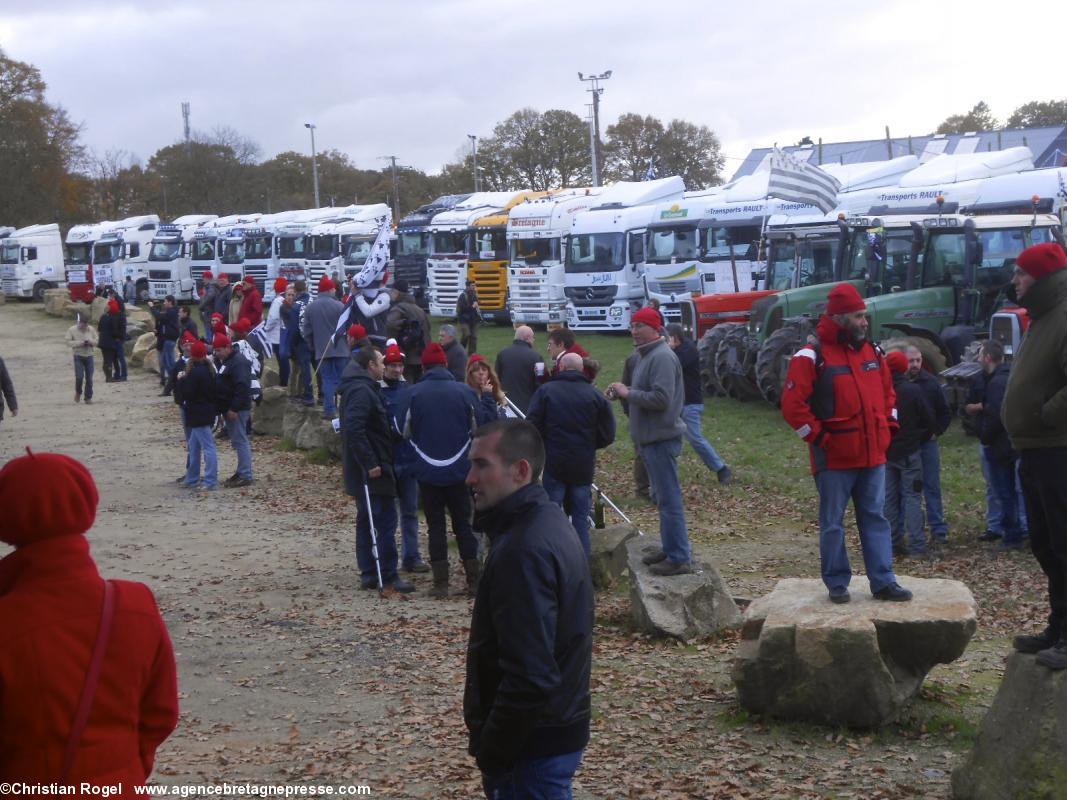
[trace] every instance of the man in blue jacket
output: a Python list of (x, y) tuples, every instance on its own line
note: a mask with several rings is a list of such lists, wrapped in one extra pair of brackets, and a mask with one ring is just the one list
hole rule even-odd
[(615, 417), (609, 402), (584, 374), (582, 357), (574, 353), (566, 353), (560, 360), (560, 371), (556, 378), (538, 388), (530, 402), (527, 419), (540, 432), (546, 451), (546, 466), (543, 477), (544, 488), (550, 499), (566, 510), (587, 556), (591, 555), (589, 520), (592, 504), (592, 485), (595, 471), (596, 451), (611, 444), (615, 437)]
[(213, 347), (218, 370), (216, 378), (216, 390), (219, 412), (223, 415), (228, 436), (237, 457), (237, 468), (234, 474), (223, 483), (228, 488), (238, 488), (250, 485), (253, 481), (251, 448), (248, 433), (248, 425), (251, 415), (251, 375), (249, 362), (234, 347), (228, 336), (220, 334), (213, 337)]
[(588, 563), (564, 515), (537, 483), (546, 456), (536, 429), (525, 421), (510, 419), (483, 425), (474, 435), (467, 483), (473, 495), (478, 525), (490, 538), (491, 546), (473, 608), (470, 630), (463, 708), (469, 735), (469, 749), (482, 773), (484, 794), (488, 798), (571, 797), (571, 784), (589, 738), (591, 711), (590, 680), (594, 597)]
[(176, 400), (183, 410), (188, 444), (187, 470), (183, 485), (188, 488), (196, 488), (201, 482), (201, 456), (203, 461), (203, 489), (214, 490), (218, 488), (217, 451), (211, 430), (217, 414), (216, 383), (215, 375), (207, 360), (208, 350), (206, 344), (197, 340), (189, 346), (189, 368), (177, 377), (173, 391)]

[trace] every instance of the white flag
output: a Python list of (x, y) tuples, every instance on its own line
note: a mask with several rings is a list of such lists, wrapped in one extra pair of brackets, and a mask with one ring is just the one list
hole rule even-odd
[(837, 179), (815, 166), (802, 161), (776, 148), (770, 158), (770, 171), (767, 194), (782, 200), (813, 205), (819, 208), (823, 213), (827, 213), (837, 206), (836, 198), (841, 186)]
[(361, 289), (367, 288), (370, 284), (379, 279), (387, 267), (389, 256), (389, 236), (391, 227), (388, 223), (388, 217), (382, 217), (380, 221), (381, 226), (363, 268), (354, 277), (357, 287)]

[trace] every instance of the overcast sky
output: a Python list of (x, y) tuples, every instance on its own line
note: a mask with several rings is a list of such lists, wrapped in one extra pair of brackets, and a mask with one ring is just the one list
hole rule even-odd
[(569, 109), (584, 117), (589, 96), (576, 74), (614, 71), (602, 94), (601, 130), (623, 113), (636, 112), (706, 124), (721, 138), (728, 177), (752, 147), (795, 143), (806, 134), (826, 142), (883, 137), (887, 123), (894, 136), (929, 134), (948, 114), (965, 112), (982, 99), (1002, 121), (1022, 102), (1066, 98), (1061, 3), (922, 2), (824, 3), (707, 0), (703, 2), (431, 0), (306, 0), (298, 1), (190, 0), (154, 4), (83, 0), (0, 0), (0, 46), (9, 56), (37, 65), (49, 87), (47, 96), (84, 125), (83, 139), (93, 151), (124, 150), (144, 159), (182, 135), (181, 102), (189, 101), (194, 131), (230, 126), (259, 143), (264, 159), (286, 150), (311, 151), (306, 122), (316, 123), (316, 149), (341, 149), (359, 168), (380, 168), (379, 155), (397, 155), (400, 163), (432, 172), (454, 158), (469, 134), (490, 135), (494, 124), (521, 107)]

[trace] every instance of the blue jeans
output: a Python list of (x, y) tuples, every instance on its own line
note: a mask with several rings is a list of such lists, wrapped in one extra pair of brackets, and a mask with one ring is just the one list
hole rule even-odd
[(311, 352), (309, 347), (306, 342), (301, 341), (294, 346), (293, 351), (293, 355), (299, 366), (301, 389), (299, 397), (310, 404), (314, 399), (311, 380), (312, 372)]
[(118, 342), (115, 353), (115, 372), (114, 377), (124, 379), (128, 377), (128, 373), (125, 350), (125, 346), (124, 342)]
[(578, 536), (587, 557), (591, 557), (590, 517), (592, 506), (592, 489), (590, 485), (580, 485), (561, 482), (552, 477), (548, 472), (544, 472), (542, 478), (542, 484), (551, 501), (561, 506), (569, 516), (572, 525)]
[(848, 587), (852, 573), (845, 545), (844, 515), (850, 497), (854, 506), (866, 570), (872, 592), (876, 592), (896, 581), (892, 566), (892, 544), (890, 526), (883, 513), (885, 501), (885, 465), (862, 469), (838, 470), (825, 469), (814, 475), (819, 495), (820, 553), (822, 579), (829, 590)]
[(680, 437), (640, 445), (640, 455), (646, 466), (659, 514), (661, 546), (668, 559), (675, 563), (690, 563), (691, 551), (688, 535), (678, 472), (677, 460), (680, 454), (682, 441)]
[(685, 439), (709, 469), (717, 473), (727, 465), (714, 448), (704, 437), (702, 433), (702, 416), (704, 408), (703, 404), (691, 404), (683, 406), (682, 419), (686, 426)]
[(940, 452), (939, 445), (936, 439), (931, 439), (920, 446), (920, 454), (922, 470), (923, 492), (926, 508), (926, 519), (931, 535), (942, 539), (947, 538), (948, 528), (944, 515), (940, 479)]
[(921, 454), (918, 451), (899, 461), (890, 461), (886, 465), (884, 514), (891, 526), (893, 546), (919, 555), (927, 550), (923, 529), (921, 493), (923, 487)]
[(572, 780), (581, 761), (583, 750), (572, 753), (535, 759), (518, 760), (510, 773), (490, 776), (483, 773), (483, 790), (487, 800), (572, 800)]
[(251, 410), (238, 411), (238, 419), (231, 421), (228, 417), (225, 421), (225, 427), (232, 446), (237, 456), (237, 468), (236, 473), (239, 477), (251, 480), (253, 476), (252, 471), (252, 456), (250, 442), (248, 435), (247, 428), (251, 415)]
[(87, 401), (92, 399), (93, 395), (94, 356), (87, 356), (73, 355), (73, 361), (75, 376), (76, 395), (81, 396), (83, 391), (83, 381), (84, 383), (84, 394)]
[(320, 360), (319, 367), (319, 373), (322, 383), (323, 411), (325, 415), (332, 416), (336, 414), (336, 402), (335, 395), (341, 379), (341, 375), (347, 363), (348, 359), (344, 357), (328, 357)]
[(419, 551), (418, 534), (419, 530), (418, 511), (418, 482), (412, 474), (398, 470), (396, 475), (402, 547), (402, 562), (404, 566), (409, 568), (422, 561)]
[[(397, 557), (396, 538), (397, 516), (394, 496), (370, 494), (370, 508), (373, 518), (377, 544), (377, 549), (383, 583), (387, 584), (395, 581), (397, 577)], [(362, 581), (368, 583), (378, 581), (369, 518), (367, 514), (365, 494), (361, 490), (355, 499), (357, 506), (356, 533), (356, 555)]]
[(999, 497), (993, 486), (990, 470), (991, 461), (986, 446), (980, 444), (980, 460), (982, 472), (986, 485), (986, 525), (988, 530), (999, 535), (1003, 535), (1003, 510), (1001, 506)]
[(190, 486), (194, 486), (200, 482), (201, 473), (200, 468), (202, 455), (204, 464), (203, 477), (205, 487), (210, 488), (218, 487), (217, 450), (210, 426), (188, 428), (188, 463), (185, 483)]
[(1003, 462), (990, 458), (988, 465), (990, 485), (997, 497), (1002, 511), (1001, 526), (1004, 544), (1019, 544), (1022, 539), (1022, 528), (1020, 524), (1018, 513), (1019, 506), (1017, 500), (1017, 459), (1009, 462)]
[(161, 383), (165, 384), (170, 376), (177, 359), (176, 352), (176, 342), (173, 340), (164, 340), (162, 343), (162, 348), (159, 352), (159, 362)]

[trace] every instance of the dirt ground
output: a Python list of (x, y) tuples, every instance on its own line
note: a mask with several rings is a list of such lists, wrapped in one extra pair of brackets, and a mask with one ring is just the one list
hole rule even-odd
[[(479, 794), (477, 771), (465, 751), (461, 698), (470, 602), (462, 598), (432, 602), (421, 591), (410, 599), (383, 599), (359, 589), (354, 556), (354, 508), (342, 492), (338, 465), (313, 465), (264, 436), (254, 439), (255, 485), (246, 489), (194, 494), (175, 485), (184, 463), (180, 426), (171, 399), (158, 397), (157, 377), (133, 368), (128, 383), (105, 384), (98, 357), (94, 404), (73, 403), (73, 369), (62, 337), (69, 322), (45, 316), (35, 304), (0, 305), (0, 352), (12, 373), (21, 413), (0, 423), (0, 462), (32, 448), (67, 453), (88, 464), (100, 488), (101, 506), (89, 539), (101, 571), (110, 577), (144, 581), (154, 590), (172, 636), (178, 660), (182, 711), (179, 727), (158, 753), (155, 782), (293, 782), (367, 785), (375, 797), (473, 797)], [(961, 761), (981, 708), (987, 706), (1007, 653), (1002, 632), (979, 635), (961, 662), (933, 671), (915, 714), (883, 732), (867, 734), (751, 720), (737, 707), (728, 673), (736, 635), (688, 646), (652, 640), (631, 630), (625, 593), (599, 596), (595, 642), (593, 739), (575, 784), (578, 797), (947, 797), (949, 771)], [(722, 572), (738, 596), (769, 591), (776, 579), (817, 563), (815, 541), (800, 526), (759, 524), (729, 530), (694, 510), (695, 536), (715, 544)], [(229, 476), (236, 465), (232, 449), (220, 445), (220, 477)], [(748, 497), (726, 497), (720, 510), (744, 513)], [(625, 494), (627, 465), (620, 465), (614, 486)], [(417, 576), (420, 591), (428, 587), (428, 576)], [(654, 531), (649, 510), (639, 516)]]

